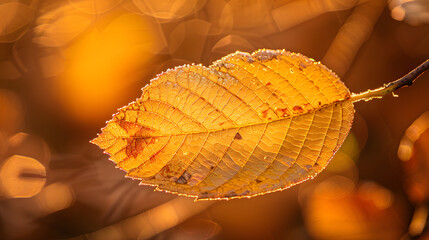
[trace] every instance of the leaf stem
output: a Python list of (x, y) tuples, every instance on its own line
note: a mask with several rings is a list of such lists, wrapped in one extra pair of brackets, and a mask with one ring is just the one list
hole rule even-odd
[(417, 78), (427, 70), (429, 69), (429, 59), (428, 59), (406, 75), (401, 78), (397, 80), (384, 85), (384, 86), (377, 89), (371, 90), (357, 94), (352, 94), (351, 99), (352, 102), (357, 102), (363, 100), (368, 101), (374, 98), (381, 98), (384, 96), (394, 92), (394, 91), (405, 86), (411, 86)]

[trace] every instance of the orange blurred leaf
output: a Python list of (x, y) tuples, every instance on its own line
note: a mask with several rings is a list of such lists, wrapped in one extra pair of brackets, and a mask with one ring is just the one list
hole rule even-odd
[(78, 10), (89, 14), (99, 14), (104, 13), (110, 10), (119, 5), (122, 1), (123, 0), (69, 0), (70, 4)]
[(429, 172), (429, 112), (425, 112), (416, 120), (413, 123), (406, 131), (400, 143), (398, 150), (398, 157), (403, 161), (405, 173), (405, 187), (409, 198), (414, 204), (419, 205), (425, 202), (429, 199), (429, 179), (427, 176)]
[(166, 22), (184, 17), (188, 15), (202, 7), (205, 3), (205, 1), (189, 0), (169, 0), (165, 1), (151, 0), (131, 0), (139, 10), (146, 15), (151, 16), (157, 19), (162, 22)]
[(33, 41), (43, 46), (50, 47), (59, 47), (68, 44), (83, 32), (89, 27), (92, 21), (90, 18), (82, 14), (77, 14), (77, 11), (72, 8), (68, 6), (67, 6), (57, 9), (42, 16), (38, 20), (39, 25), (35, 28), (36, 36)]
[(366, 182), (356, 186), (350, 179), (338, 176), (334, 176), (322, 182), (308, 192), (303, 201), (304, 206), (303, 217), (312, 239), (325, 240), (323, 239), (335, 240), (382, 239), (399, 239), (405, 230), (406, 226), (403, 220), (404, 208), (403, 204), (395, 198), (396, 196), (387, 189), (373, 182)]
[(227, 56), (207, 68), (200, 65), (185, 65), (161, 74), (146, 87), (142, 97), (119, 111), (93, 142), (103, 148), (128, 176), (142, 180), (142, 184), (157, 185), (158, 189), (205, 199), (221, 198), (226, 199), (243, 196), (248, 197), (287, 188), (313, 177), (323, 170), (344, 140), (352, 124), (354, 111), (348, 90), (335, 74), (319, 63), (302, 55), (283, 51), (261, 50), (251, 54), (239, 52)]
[(0, 4), (0, 42), (7, 42), (16, 40), (17, 37), (5, 38), (5, 36), (9, 35), (22, 28), (31, 22), (34, 16), (34, 10), (30, 7), (26, 5), (19, 2), (9, 2)]

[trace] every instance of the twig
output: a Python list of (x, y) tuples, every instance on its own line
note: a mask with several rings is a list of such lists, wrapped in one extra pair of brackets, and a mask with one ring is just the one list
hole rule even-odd
[(429, 59), (428, 59), (416, 68), (401, 78), (397, 80), (384, 85), (383, 87), (377, 89), (371, 90), (357, 94), (352, 94), (351, 99), (352, 102), (357, 102), (363, 100), (368, 101), (374, 98), (381, 98), (384, 96), (394, 92), (394, 91), (405, 86), (411, 86), (417, 78), (427, 70), (429, 69)]

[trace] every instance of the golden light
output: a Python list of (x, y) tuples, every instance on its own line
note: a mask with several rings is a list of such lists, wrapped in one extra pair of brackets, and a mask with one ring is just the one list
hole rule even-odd
[(156, 30), (146, 18), (135, 14), (127, 14), (121, 15), (108, 24), (104, 29), (92, 28), (80, 39), (76, 43), (64, 50), (63, 54), (66, 59), (65, 73), (54, 82), (58, 99), (65, 108), (70, 117), (78, 121), (91, 122), (99, 122), (100, 118), (96, 117), (109, 115), (113, 107), (128, 97), (126, 91), (135, 80), (139, 79), (139, 73), (144, 70), (144, 65), (152, 55), (148, 52), (161, 48), (162, 41), (157, 42)]
[(327, 180), (316, 186), (312, 193), (307, 195), (304, 204), (304, 218), (308, 229), (312, 237), (318, 239), (399, 239), (405, 229), (405, 225), (401, 219), (401, 216), (403, 208), (399, 201), (395, 203), (395, 196), (387, 189), (373, 182), (367, 182), (357, 186), (349, 179), (342, 177), (335, 176)]
[(14, 155), (6, 160), (3, 164), (0, 169), (0, 190), (4, 197), (9, 198), (26, 198), (31, 197), (39, 193), (45, 184), (46, 180), (46, 171), (44, 166), (38, 161), (32, 158), (16, 155)]
[(401, 140), (400, 145), (398, 149), (398, 156), (400, 160), (405, 161), (409, 161), (412, 155), (413, 150), (413, 146), (416, 140), (418, 140), (421, 135), (429, 128), (429, 111), (421, 115), (406, 131), (404, 136)]
[(392, 206), (394, 197), (392, 193), (388, 190), (378, 185), (373, 182), (365, 182), (359, 187), (358, 192), (360, 198), (368, 202), (372, 202), (376, 208), (382, 210), (382, 209), (386, 209)]
[(400, 160), (402, 160), (405, 172), (404, 186), (410, 200), (415, 204), (420, 205), (424, 205), (425, 201), (429, 198), (428, 179), (427, 175), (428, 169), (428, 154), (427, 150), (429, 135), (429, 111), (427, 111), (417, 118), (406, 131), (400, 142), (398, 150), (398, 156)]
[(37, 136), (22, 132), (18, 132), (20, 133), (15, 134), (9, 138), (7, 142), (8, 148), (8, 152), (13, 154), (18, 155), (29, 157), (36, 159), (45, 166), (49, 165), (51, 155), (50, 150), (47, 144), (42, 139)]
[(429, 216), (429, 211), (428, 207), (424, 204), (415, 209), (413, 217), (411, 223), (409, 227), (409, 232), (411, 236), (418, 236), (422, 233), (425, 228), (427, 220), (428, 214)]
[(406, 13), (404, 8), (401, 6), (396, 6), (391, 10), (391, 14), (392, 18), (398, 21), (403, 21), (405, 17)]
[(55, 212), (64, 209), (68, 207), (73, 203), (74, 199), (74, 194), (69, 186), (63, 183), (54, 183), (45, 187), (44, 187), (42, 191), (38, 194), (36, 199), (39, 206), (47, 213)]

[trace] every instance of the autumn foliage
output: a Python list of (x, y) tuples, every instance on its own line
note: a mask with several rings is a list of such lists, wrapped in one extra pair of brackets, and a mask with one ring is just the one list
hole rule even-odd
[(181, 66), (161, 74), (143, 89), (142, 97), (119, 111), (93, 142), (105, 150), (119, 167), (127, 172), (127, 176), (141, 180), (143, 184), (156, 185), (158, 189), (205, 199), (227, 199), (244, 196), (248, 197), (284, 189), (313, 177), (325, 168), (346, 137), (352, 123), (354, 111), (348, 90), (335, 74), (322, 65), (302, 55), (285, 51), (261, 50), (252, 54), (237, 52), (221, 59), (208, 68), (199, 65)]

